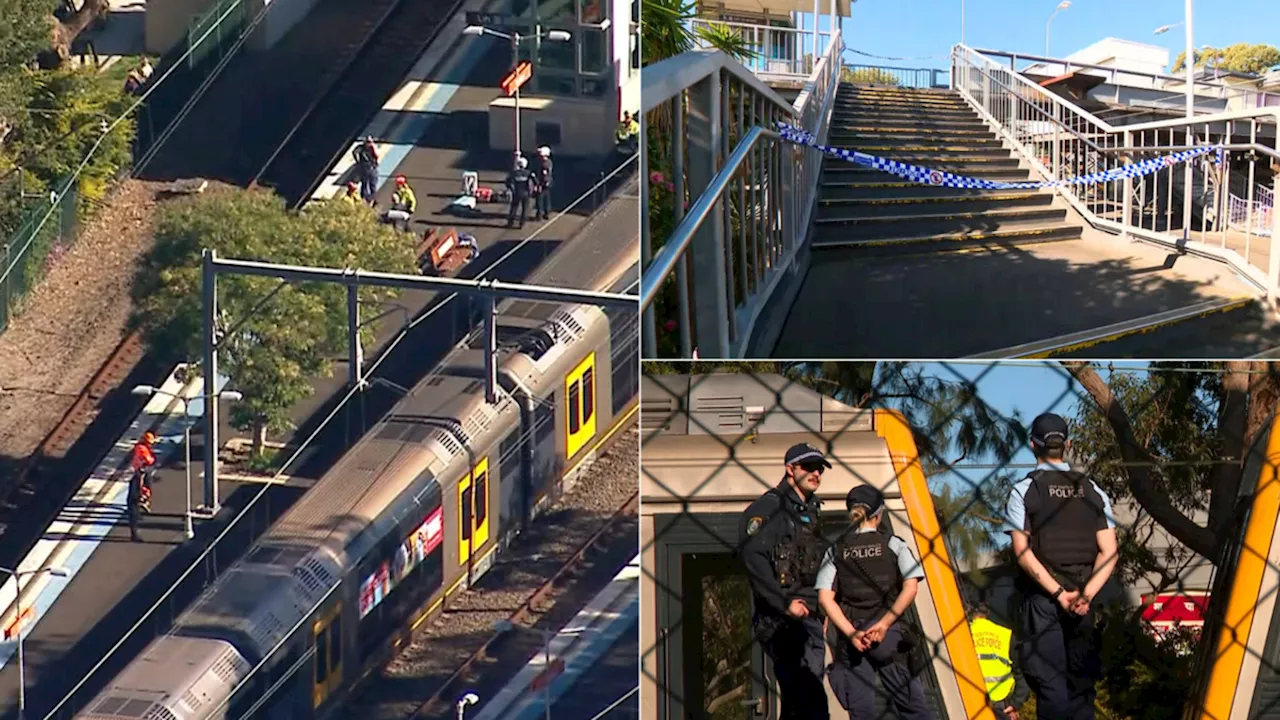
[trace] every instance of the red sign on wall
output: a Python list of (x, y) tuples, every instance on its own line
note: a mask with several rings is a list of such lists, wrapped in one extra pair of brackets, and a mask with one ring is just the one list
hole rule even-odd
[(1159, 632), (1178, 627), (1201, 627), (1204, 623), (1204, 618), (1208, 608), (1209, 593), (1171, 593), (1154, 596), (1143, 596), (1143, 619)]

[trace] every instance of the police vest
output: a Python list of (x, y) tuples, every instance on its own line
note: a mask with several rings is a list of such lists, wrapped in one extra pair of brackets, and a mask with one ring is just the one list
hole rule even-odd
[(815, 498), (808, 503), (801, 503), (788, 493), (775, 488), (768, 491), (778, 496), (787, 522), (788, 531), (774, 549), (774, 561), (780, 585), (786, 590), (797, 587), (812, 588), (816, 583), (818, 573), (827, 545), (820, 532), (820, 501)]
[(1096, 530), (1098, 518), (1103, 513), (1102, 500), (1094, 490), (1088, 478), (1082, 474), (1074, 471), (1041, 470), (1031, 473), (1032, 483), (1026, 494), (1034, 494), (1038, 501), (1030, 520), (1030, 546), (1036, 557), (1049, 569), (1082, 585), (1087, 580), (1098, 553)]
[(838, 603), (848, 619), (853, 622), (876, 619), (891, 608), (901, 589), (901, 577), (896, 556), (889, 545), (890, 536), (877, 532), (857, 532), (851, 529), (836, 542), (833, 551), (837, 572), (836, 590)]
[(1015, 684), (1012, 672), (1012, 665), (1009, 657), (1011, 630), (996, 624), (985, 618), (980, 618), (972, 622), (971, 627), (975, 647), (977, 651), (989, 698), (993, 702), (1003, 701), (1013, 691)]

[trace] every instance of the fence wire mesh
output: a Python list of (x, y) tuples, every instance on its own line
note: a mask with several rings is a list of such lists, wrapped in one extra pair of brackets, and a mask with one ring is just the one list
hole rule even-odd
[[(1273, 549), (1280, 509), (1280, 433), (1272, 426), (1280, 389), (1280, 366), (1264, 363), (929, 363), (645, 362), (642, 389), (642, 559), (652, 602), (642, 621), (642, 697), (654, 717), (742, 718), (823, 716), (801, 683), (803, 648), (786, 649), (779, 639), (802, 621), (770, 622), (758, 610), (763, 579), (751, 578), (742, 559), (757, 545), (767, 550), (772, 580), (798, 543), (780, 541), (748, 519), (748, 506), (772, 488), (787, 489), (784, 451), (803, 441), (824, 452), (833, 468), (820, 474), (821, 532), (829, 544), (848, 530), (845, 491), (868, 483), (884, 492), (886, 512), (880, 530), (902, 538), (923, 578), (912, 604), (895, 624), (920, 640), (914, 654), (901, 644), (897, 655), (853, 652), (824, 607), (827, 655), (821, 675), (831, 717), (867, 717), (1254, 718), (1280, 711), (1280, 640), (1272, 629), (1280, 567)], [(1092, 482), (1085, 503), (1109, 519), (1116, 541), (1114, 555), (1094, 545), (1094, 565), (1075, 581), (1058, 566), (1041, 586), (1085, 587), (1089, 602), (1052, 604), (1048, 589), (1033, 590), (1028, 567), (1051, 560), (1059, 549), (1036, 542), (1057, 510), (1036, 503), (1028, 478), (1040, 462), (1028, 442), (1032, 419), (1048, 411), (1067, 421), (1069, 442), (1062, 459)], [(799, 562), (785, 598), (805, 597), (810, 614), (816, 616), (813, 565)], [(977, 613), (1012, 635), (1007, 648), (975, 647)], [(905, 677), (892, 667), (912, 666), (916, 699), (901, 705), (889, 691)], [(1010, 529), (1021, 517), (1032, 543), (1023, 554), (1013, 552)], [(997, 680), (1000, 654), (1012, 664), (1013, 681)], [(1063, 522), (1078, 501), (1061, 503)], [(1106, 533), (1082, 535), (1105, 546)], [(854, 566), (836, 563), (838, 577)], [(883, 606), (858, 627), (867, 629)]]

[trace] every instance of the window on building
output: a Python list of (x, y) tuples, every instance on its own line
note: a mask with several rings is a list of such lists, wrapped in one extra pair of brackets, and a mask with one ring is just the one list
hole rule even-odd
[(540, 69), (544, 69), (574, 71), (575, 43), (571, 40), (567, 42), (560, 42), (545, 40), (540, 43), (538, 63)]
[(575, 8), (575, 0), (538, 0), (537, 9), (537, 19), (544, 27), (550, 23), (573, 23), (576, 15)]
[(578, 0), (579, 4), (579, 23), (589, 25), (596, 25), (602, 23), (606, 16), (606, 6), (604, 0)]
[(593, 29), (583, 28), (579, 34), (579, 41), (581, 49), (581, 73), (604, 73), (608, 66), (607, 44), (604, 31)]

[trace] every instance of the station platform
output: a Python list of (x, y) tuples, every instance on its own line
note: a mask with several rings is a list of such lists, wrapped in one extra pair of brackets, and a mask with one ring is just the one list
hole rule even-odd
[[(0, 639), (0, 719), (14, 716), (18, 698), (17, 632), (24, 638), (27, 717), (42, 717), (59, 706), (62, 713), (87, 701), (157, 634), (165, 632), (172, 621), (202, 589), (227, 567), (400, 397), (395, 391), (374, 385), (321, 427), (348, 390), (346, 361), (340, 361), (331, 376), (313, 382), (314, 393), (290, 412), (298, 428), (272, 438), (283, 443), (286, 458), (308, 437), (309, 447), (277, 478), (220, 474), (223, 509), (212, 519), (196, 521), (196, 538), (185, 539), (181, 403), (160, 396), (139, 413), (53, 524), (31, 543), (19, 570), (53, 566), (67, 569), (69, 577), (33, 576), (23, 578), (23, 621), (17, 622), (12, 581), (0, 587), (0, 630), (12, 631)], [(389, 206), (391, 176), (405, 173), (416, 193), (419, 206), (406, 242), (416, 242), (428, 226), (452, 226), (475, 237), (481, 253), (459, 276), (518, 282), (587, 224), (596, 209), (589, 201), (564, 209), (600, 179), (600, 163), (556, 163), (551, 222), (527, 222), (523, 229), (506, 228), (506, 206), (492, 206), (479, 218), (458, 218), (445, 213), (449, 202), (461, 192), (463, 170), (476, 170), (481, 186), (501, 186), (511, 154), (488, 151), (485, 115), (509, 60), (509, 45), (486, 37), (462, 37), (463, 16), (460, 11), (361, 135), (373, 134), (381, 149), (379, 207)], [(399, 386), (410, 387), (427, 374), (466, 330), (451, 311), (430, 313), (451, 298), (436, 293), (405, 291), (374, 325), (376, 342), (365, 350), (365, 371)], [(124, 513), (129, 449), (151, 424), (165, 442), (153, 488), (152, 514), (143, 518), (140, 543), (131, 542)], [(589, 232), (636, 236), (635, 218), (613, 213)], [(333, 167), (313, 199), (331, 196), (350, 169), (349, 156)], [(202, 501), (202, 462), (193, 456), (192, 504)], [(179, 393), (183, 385), (170, 375), (162, 389)], [(238, 436), (223, 424), (223, 441)], [(251, 512), (241, 511), (260, 494)], [(190, 409), (198, 417), (199, 400)], [(468, 2), (464, 11), (483, 4)]]
[(615, 720), (639, 717), (639, 696), (633, 692), (639, 686), (638, 626), (640, 566), (637, 554), (621, 569), (610, 583), (571, 621), (550, 638), (548, 652), (537, 655), (491, 699), (480, 698), (479, 711), (465, 716), (477, 720), (539, 720), (547, 715), (547, 703), (551, 705), (550, 716), (560, 718)]

